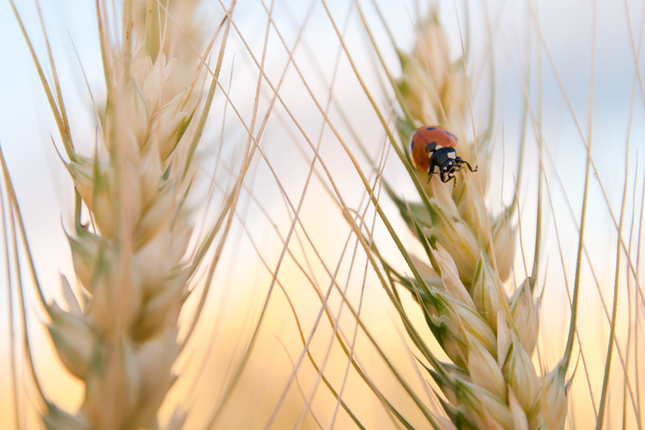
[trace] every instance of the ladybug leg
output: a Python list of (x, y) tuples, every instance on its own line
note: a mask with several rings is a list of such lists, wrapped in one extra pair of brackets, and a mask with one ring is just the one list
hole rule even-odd
[(453, 172), (442, 172), (441, 175), (441, 179), (443, 183), (447, 183), (453, 180), (453, 186), (456, 187), (456, 178)]

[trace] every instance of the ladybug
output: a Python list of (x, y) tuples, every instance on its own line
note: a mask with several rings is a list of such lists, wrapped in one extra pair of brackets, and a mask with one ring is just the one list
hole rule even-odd
[(457, 172), (466, 164), (471, 172), (477, 172), (477, 166), (473, 169), (469, 163), (458, 156), (454, 148), (457, 144), (457, 137), (449, 131), (439, 126), (425, 126), (416, 130), (411, 137), (410, 148), (412, 164), (417, 170), (428, 173), (430, 177), (434, 174), (439, 174), (442, 182), (446, 183), (455, 177), (454, 174)]

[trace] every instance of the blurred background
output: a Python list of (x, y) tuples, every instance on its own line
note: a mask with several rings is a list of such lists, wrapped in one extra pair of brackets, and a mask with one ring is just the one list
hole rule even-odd
[[(385, 133), (348, 60), (332, 20), (376, 103), (394, 127), (395, 115), (390, 87), (354, 2), (336, 1), (240, 0), (237, 4), (220, 80), (232, 103), (217, 93), (200, 156), (204, 177), (224, 188), (228, 170), (240, 163), (259, 75), (257, 64), (265, 54), (265, 73), (274, 88), (284, 75), (279, 101), (267, 115), (274, 89), (263, 80), (259, 113), (269, 119), (237, 209), (237, 217), (215, 277), (197, 336), (176, 365), (181, 377), (164, 405), (164, 420), (178, 402), (190, 409), (188, 428), (201, 428), (212, 419), (215, 428), (350, 428), (352, 424), (303, 351), (303, 339), (329, 379), (367, 429), (395, 427), (377, 397), (350, 367), (320, 302), (325, 300), (372, 382), (414, 422), (417, 412), (362, 331), (354, 338), (357, 324), (332, 279), (344, 293), (380, 346), (420, 394), (424, 388), (397, 316), (335, 201), (341, 199), (364, 220), (385, 258), (402, 271), (405, 264), (366, 199), (365, 189), (340, 141), (345, 142), (372, 184), (380, 162), (383, 178), (402, 195), (413, 198), (415, 189), (400, 161), (387, 146)], [(520, 215), (514, 279), (519, 285), (532, 270), (537, 208), (538, 136), (542, 141), (547, 199), (542, 208), (544, 241), (537, 289), (542, 296), (540, 337), (534, 363), (542, 370), (551, 369), (563, 353), (569, 322), (569, 292), (574, 279), (586, 159), (585, 145), (591, 143), (594, 166), (589, 197), (579, 334), (588, 368), (578, 367), (570, 402), (569, 427), (589, 428), (595, 422), (593, 410), (600, 396), (615, 278), (619, 289), (617, 338), (623, 354), (613, 356), (610, 414), (619, 416), (641, 398), (629, 395), (623, 376), (627, 367), (634, 391), (644, 382), (634, 363), (634, 331), (642, 329), (642, 273), (638, 270), (643, 197), (645, 138), (645, 102), (640, 74), (645, 4), (639, 0), (558, 1), (554, 0), (465, 2), (438, 1), (439, 18), (456, 62), (468, 48), (467, 68), (473, 123), (465, 126), (473, 136), (493, 116), (493, 156), (488, 201), (492, 213), (499, 213), (518, 186)], [(0, 3), (0, 141), (18, 197), (39, 279), (48, 299), (60, 300), (59, 272), (75, 279), (65, 231), (73, 223), (73, 186), (56, 151), (61, 142), (29, 52), (8, 1)], [(61, 1), (40, 4), (76, 141), (91, 152), (95, 139), (95, 123), (88, 86), (98, 101), (105, 94), (93, 2)], [(395, 47), (408, 53), (414, 45), (416, 23), (429, 12), (428, 2), (377, 1), (384, 23), (370, 0), (359, 4), (389, 73), (401, 74)], [(29, 335), (38, 374), (48, 395), (61, 407), (72, 410), (81, 403), (82, 387), (62, 369), (46, 335), (33, 290), (27, 287)], [(0, 428), (13, 426), (10, 356), (15, 353), (20, 381), (29, 382), (19, 339), (11, 346), (7, 291), (3, 288), (0, 306)], [(48, 56), (33, 0), (15, 2), (42, 62)], [(386, 196), (380, 202), (409, 250), (421, 249)], [(246, 351), (264, 308), (266, 312), (241, 380), (229, 395), (225, 390)], [(220, 2), (203, 2), (204, 31), (214, 33), (224, 14)], [(626, 191), (622, 237), (631, 256), (622, 258), (616, 278), (618, 223)], [(311, 145), (320, 145), (320, 159), (313, 162)], [(273, 22), (264, 48), (269, 7)], [(522, 137), (524, 105), (531, 106)], [(334, 130), (325, 125), (321, 109), (327, 113)], [(525, 147), (523, 163), (518, 165), (519, 147)], [(294, 67), (282, 42), (293, 52)], [(630, 260), (636, 274), (627, 276)]]

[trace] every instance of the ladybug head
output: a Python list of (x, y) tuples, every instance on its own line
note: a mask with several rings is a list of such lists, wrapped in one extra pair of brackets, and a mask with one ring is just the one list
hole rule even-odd
[(453, 178), (455, 173), (459, 171), (462, 167), (460, 162), (456, 160), (452, 159), (448, 159), (441, 165), (440, 169), (440, 173), (442, 182), (447, 182)]
[(476, 172), (476, 168), (473, 170), (467, 162), (458, 157), (454, 148), (440, 148), (433, 153), (430, 162), (429, 174), (439, 174), (443, 183), (447, 182), (454, 178), (454, 175), (462, 168), (464, 164), (468, 165), (469, 169)]
[(437, 174), (442, 174), (450, 172), (454, 172), (459, 169), (458, 164), (459, 157), (456, 154), (455, 148), (440, 148), (432, 153), (430, 160), (430, 173)]

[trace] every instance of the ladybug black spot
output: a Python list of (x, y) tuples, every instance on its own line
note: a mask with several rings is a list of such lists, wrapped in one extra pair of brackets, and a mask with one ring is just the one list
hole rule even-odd
[(427, 127), (426, 130), (431, 131), (431, 130), (435, 130), (437, 128), (435, 127)]
[(425, 150), (428, 154), (429, 153), (435, 150), (436, 146), (437, 146), (436, 142), (431, 142), (426, 145)]

